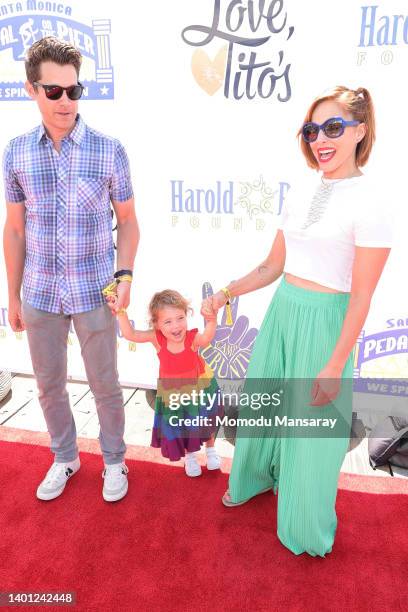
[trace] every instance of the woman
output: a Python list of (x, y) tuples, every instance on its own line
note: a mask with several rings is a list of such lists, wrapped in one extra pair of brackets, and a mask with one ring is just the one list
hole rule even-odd
[[(285, 211), (271, 250), (265, 261), (251, 273), (230, 284), (203, 303), (203, 311), (224, 306), (229, 299), (271, 284), (285, 273), (266, 314), (255, 343), (247, 374), (246, 387), (262, 379), (290, 379), (293, 383), (292, 400), (286, 398), (285, 409), (292, 415), (299, 410), (305, 414), (325, 416), (333, 413), (333, 405), (337, 403), (337, 413), (345, 426), (340, 435), (308, 437), (258, 429), (255, 438), (238, 432), (228, 491), (222, 501), (228, 507), (242, 504), (258, 494), (271, 489), (279, 489), (277, 534), (282, 543), (296, 554), (324, 555), (332, 550), (337, 524), (335, 505), (339, 473), (348, 445), (352, 407), (353, 349), (368, 313), (371, 299), (390, 252), (391, 226), (381, 207), (383, 203), (360, 169), (368, 160), (375, 137), (374, 109), (369, 92), (363, 88), (353, 90), (339, 86), (317, 98), (310, 107), (298, 135), (301, 139), (301, 149), (309, 166), (322, 172), (314, 198), (296, 204)], [(308, 379), (312, 402), (295, 400), (295, 379)]]

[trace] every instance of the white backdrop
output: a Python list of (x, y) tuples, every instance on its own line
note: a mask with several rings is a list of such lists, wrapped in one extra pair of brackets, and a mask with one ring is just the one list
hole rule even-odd
[[(40, 123), (37, 105), (22, 97), (24, 47), (51, 31), (73, 41), (86, 54), (81, 79), (86, 81), (88, 95), (80, 103), (80, 112), (88, 124), (123, 141), (130, 158), (141, 237), (136, 263), (130, 315), (138, 328), (146, 328), (148, 302), (153, 292), (171, 286), (187, 296), (198, 314), (203, 282), (211, 282), (215, 290), (254, 268), (266, 255), (272, 243), (281, 205), (316, 180), (316, 173), (307, 168), (294, 136), (312, 99), (323, 90), (337, 84), (368, 87), (376, 104), (378, 139), (365, 173), (380, 177), (388, 195), (383, 207), (395, 206), (398, 217), (394, 247), (373, 301), (363, 335), (374, 336), (361, 365), (361, 374), (408, 377), (406, 338), (408, 323), (406, 276), (407, 248), (406, 244), (407, 210), (405, 190), (406, 156), (406, 93), (408, 8), (404, 0), (379, 0), (372, 6), (352, 0), (333, 5), (325, 0), (276, 0), (272, 1), (178, 0), (177, 4), (163, 0), (141, 3), (75, 0), (71, 2), (9, 2), (0, 17), (1, 150), (10, 139)], [(25, 334), (15, 335), (7, 323), (7, 296), (4, 260), (0, 261), (0, 366), (21, 372), (32, 372)], [(153, 349), (145, 345), (133, 346), (118, 337), (120, 381), (146, 387), (155, 386), (157, 365)], [(249, 326), (258, 328), (276, 285), (240, 298), (239, 314), (249, 317)], [(72, 333), (69, 340), (69, 375), (74, 378), (85, 378), (76, 335)], [(233, 41), (229, 63), (228, 47), (233, 36), (247, 39), (244, 45)], [(249, 60), (256, 65), (246, 92)], [(210, 32), (218, 6), (220, 14), (214, 37)], [(266, 98), (271, 82), (271, 73), (277, 77), (273, 93)], [(202, 326), (199, 314), (194, 315), (190, 325)], [(0, 207), (0, 224), (4, 224), (5, 206)], [(391, 335), (395, 341), (385, 347), (385, 338)], [(259, 16), (259, 6), (269, 18)], [(208, 40), (200, 46), (189, 44)]]

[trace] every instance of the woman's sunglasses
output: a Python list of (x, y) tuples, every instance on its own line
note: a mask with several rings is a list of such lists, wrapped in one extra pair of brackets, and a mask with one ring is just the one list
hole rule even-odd
[(72, 85), (68, 87), (64, 87), (57, 85), (47, 85), (36, 82), (32, 83), (36, 86), (40, 86), (44, 89), (46, 97), (51, 100), (57, 100), (61, 98), (65, 90), (67, 95), (70, 100), (78, 100), (82, 95), (84, 87), (79, 81), (76, 85)]
[(357, 126), (360, 122), (356, 120), (347, 121), (340, 117), (328, 118), (322, 125), (312, 122), (308, 122), (303, 125), (302, 130), (302, 137), (308, 144), (317, 140), (320, 129), (321, 129), (327, 137), (333, 139), (342, 136), (347, 126)]

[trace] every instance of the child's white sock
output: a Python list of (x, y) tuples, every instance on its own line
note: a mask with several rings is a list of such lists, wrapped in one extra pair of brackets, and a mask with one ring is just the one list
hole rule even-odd
[(201, 467), (198, 462), (196, 456), (194, 452), (190, 453), (186, 453), (185, 460), (185, 471), (188, 476), (193, 477), (200, 476), (202, 472)]
[(207, 467), (207, 469), (212, 470), (220, 469), (221, 465), (221, 460), (219, 456), (216, 451), (215, 447), (211, 446), (213, 447), (206, 447)]

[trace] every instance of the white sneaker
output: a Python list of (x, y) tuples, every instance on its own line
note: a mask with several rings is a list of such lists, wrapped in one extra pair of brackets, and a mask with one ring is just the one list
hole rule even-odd
[(184, 465), (186, 474), (190, 477), (196, 477), (202, 474), (201, 466), (200, 466), (194, 453), (188, 453), (185, 457)]
[(127, 475), (129, 471), (128, 467), (123, 462), (118, 464), (105, 465), (105, 468), (102, 473), (102, 476), (104, 480), (103, 495), (104, 500), (110, 502), (117, 501), (123, 498), (126, 494), (128, 490), (128, 482)]
[(37, 498), (44, 500), (51, 500), (61, 495), (69, 478), (79, 470), (80, 466), (80, 460), (78, 456), (74, 461), (62, 463), (54, 462), (48, 471), (44, 479), (37, 488)]
[(207, 469), (210, 470), (215, 470), (220, 469), (221, 465), (221, 459), (215, 450), (210, 452), (206, 451), (207, 465)]

